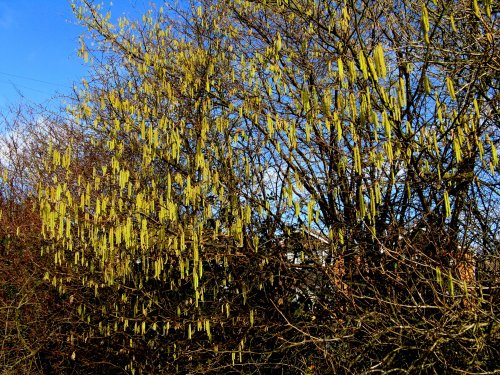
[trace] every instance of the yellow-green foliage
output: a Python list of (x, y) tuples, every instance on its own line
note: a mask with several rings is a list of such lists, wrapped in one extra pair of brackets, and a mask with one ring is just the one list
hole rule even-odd
[[(401, 170), (424, 180), (432, 172), (446, 217), (452, 216), (454, 206), (449, 190), (460, 172), (459, 166), (479, 147), (483, 163), (493, 170), (499, 164), (493, 142), (479, 131), (484, 102), (475, 99), (468, 104), (456, 104), (467, 89), (450, 71), (436, 67), (423, 71), (415, 83), (413, 76), (420, 70), (424, 59), (399, 60), (397, 46), (386, 42), (379, 33), (379, 41), (349, 39), (359, 13), (346, 2), (339, 2), (329, 13), (327, 1), (267, 2), (238, 0), (203, 4), (194, 10), (189, 31), (184, 34), (167, 10), (146, 14), (139, 23), (124, 19), (115, 24), (91, 5), (74, 6), (80, 21), (92, 31), (95, 39), (112, 59), (99, 69), (109, 77), (96, 84), (84, 84), (70, 111), (75, 120), (85, 124), (99, 154), (87, 171), (75, 170), (72, 163), (80, 151), (73, 148), (51, 149), (46, 171), (53, 176), (52, 183), (38, 186), (44, 237), (52, 244), (43, 249), (70, 276), (47, 275), (63, 292), (68, 281), (76, 281), (99, 296), (102, 290), (118, 290), (126, 302), (129, 288), (139, 293), (149, 280), (160, 280), (174, 292), (187, 282), (192, 286), (177, 308), (178, 321), (147, 316), (159, 304), (160, 292), (145, 290), (141, 304), (131, 314), (126, 304), (114, 304), (114, 321), (95, 323), (103, 336), (123, 330), (144, 337), (147, 331), (167, 331), (172, 327), (186, 333), (188, 338), (201, 331), (210, 342), (218, 322), (201, 307), (208, 299), (218, 299), (216, 291), (205, 289), (204, 266), (215, 259), (223, 265), (237, 253), (259, 252), (259, 238), (251, 233), (252, 219), (278, 213), (269, 199), (251, 201), (241, 189), (261, 189), (267, 165), (256, 160), (276, 161), (280, 169), (280, 191), (283, 196), (279, 214), (302, 219), (309, 228), (326, 227), (334, 248), (340, 249), (355, 223), (364, 223), (376, 237), (376, 223), (385, 197), (401, 184), (411, 197), (412, 189), (397, 176)], [(432, 48), (436, 24), (457, 28), (458, 16), (441, 17), (436, 10), (445, 2), (438, 1), (413, 8), (420, 13), (421, 35), (412, 35), (421, 50)], [(354, 214), (328, 222), (321, 205), (326, 203), (322, 193), (332, 194), (332, 201), (352, 202)], [(255, 34), (258, 30), (237, 21), (237, 15), (250, 20), (264, 13), (269, 15), (269, 24), (260, 25), (270, 39)], [(417, 94), (427, 96), (428, 114), (411, 118), (409, 104)], [(326, 32), (335, 43), (328, 53), (319, 35)], [(92, 51), (82, 38), (81, 55), (92, 62)], [(453, 152), (444, 166), (440, 158), (450, 144)], [(301, 30), (296, 40), (286, 30), (286, 25)], [(249, 326), (256, 324), (258, 312), (250, 310)], [(486, 23), (490, 14), (474, 2)], [(316, 12), (329, 15), (313, 26)], [(331, 151), (333, 165), (322, 164)], [(311, 19), (311, 26), (302, 29), (304, 18)], [(81, 305), (81, 318), (91, 320)], [(229, 318), (232, 307), (228, 304), (224, 310)], [(237, 289), (245, 294), (245, 285)]]

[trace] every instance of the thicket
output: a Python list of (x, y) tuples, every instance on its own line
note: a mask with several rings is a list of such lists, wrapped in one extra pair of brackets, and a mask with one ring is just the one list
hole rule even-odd
[(491, 1), (406, 0), (398, 2), (378, 1), (280, 0), (276, 1), (210, 0), (154, 8), (140, 20), (113, 19), (89, 0), (73, 3), (76, 17), (89, 31), (81, 40), (80, 53), (95, 73), (75, 91), (69, 110), (56, 114), (20, 110), (2, 141), (3, 181), (0, 186), (0, 321), (2, 330), (0, 368), (5, 373), (266, 373), (316, 374), (339, 373), (493, 373), (499, 369), (499, 188), (498, 169), (499, 121), (499, 52), (498, 7)]

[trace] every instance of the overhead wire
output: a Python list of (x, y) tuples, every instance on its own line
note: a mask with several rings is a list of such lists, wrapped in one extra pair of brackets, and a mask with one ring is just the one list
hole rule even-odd
[(35, 88), (21, 84), (18, 84), (10, 80), (1, 80), (0, 78), (0, 83), (9, 85), (13, 87), (16, 91), (19, 88), (27, 89), (31, 91), (34, 91), (43, 94), (47, 95), (51, 95), (53, 94), (46, 91), (40, 90), (37, 88)]
[(28, 80), (45, 84), (56, 86), (66, 87), (68, 85), (65, 85), (61, 83), (51, 82), (34, 78), (22, 75), (16, 74), (0, 71), (0, 74), (3, 75), (12, 77), (17, 78)]

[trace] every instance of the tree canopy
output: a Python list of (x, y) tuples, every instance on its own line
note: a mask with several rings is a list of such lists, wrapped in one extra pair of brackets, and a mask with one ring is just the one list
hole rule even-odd
[(498, 9), (492, 1), (405, 0), (400, 2), (378, 1), (281, 0), (275, 1), (205, 0), (153, 8), (138, 21), (121, 18), (115, 22), (94, 3), (84, 0), (73, 3), (76, 17), (90, 32), (81, 39), (80, 55), (94, 67), (94, 75), (80, 86), (68, 111), (63, 141), (48, 141), (39, 177), (33, 183), (40, 215), (41, 256), (54, 262), (44, 268), (44, 280), (57, 289), (72, 317), (64, 326), (60, 369), (124, 373), (363, 373), (395, 371), (414, 373), (458, 372), (481, 373), (494, 370), (499, 353), (498, 290), (498, 235), (499, 53)]

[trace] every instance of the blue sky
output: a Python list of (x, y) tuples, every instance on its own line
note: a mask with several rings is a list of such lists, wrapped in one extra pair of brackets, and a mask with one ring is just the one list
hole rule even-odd
[[(43, 104), (50, 107), (55, 106), (56, 102), (53, 98), (61, 94), (70, 93), (74, 82), (78, 82), (87, 74), (87, 69), (82, 60), (77, 56), (78, 42), (79, 35), (85, 31), (83, 27), (77, 24), (72, 13), (69, 0), (0, 0), (0, 111), (5, 112), (9, 105), (14, 105), (22, 101)], [(150, 1), (144, 0), (115, 0), (110, 9), (114, 18), (124, 15), (134, 18), (143, 14)], [(107, 0), (106, 5), (111, 2)]]

